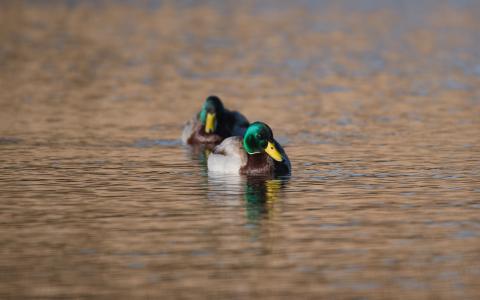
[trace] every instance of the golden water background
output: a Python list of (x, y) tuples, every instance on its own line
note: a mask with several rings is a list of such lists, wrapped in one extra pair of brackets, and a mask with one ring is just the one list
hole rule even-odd
[[(4, 1), (0, 3), (0, 299), (39, 299), (95, 298), (210, 299), (480, 299), (480, 7), (476, 1), (411, 1), (219, 1), (125, 1), (121, 3), (66, 1)], [(270, 125), (292, 161), (293, 177), (274, 180), (207, 175), (204, 156), (180, 145), (179, 138), (183, 122), (190, 118), (209, 94), (218, 94), (229, 108), (241, 110), (251, 121), (262, 120)]]

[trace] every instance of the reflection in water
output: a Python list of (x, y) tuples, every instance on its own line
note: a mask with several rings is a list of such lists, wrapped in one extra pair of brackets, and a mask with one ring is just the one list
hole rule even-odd
[(208, 169), (207, 165), (208, 157), (212, 151), (213, 147), (206, 145), (190, 145), (192, 146), (184, 147), (186, 150), (188, 154), (189, 159), (198, 162), (199, 165), (201, 170), (201, 174), (204, 175), (208, 173)]
[(276, 177), (277, 178), (258, 176), (245, 176), (226, 174), (217, 174), (209, 172), (208, 176), (209, 186), (208, 199), (219, 201), (242, 201), (244, 206), (247, 220), (254, 223), (263, 219), (270, 219), (274, 217), (275, 205), (281, 195), (283, 190), (287, 186), (290, 176)]
[(245, 190), (244, 195), (246, 212), (248, 220), (252, 221), (256, 221), (262, 218), (267, 218), (269, 219), (274, 217), (274, 206), (282, 191), (288, 183), (289, 177), (274, 178), (270, 178), (250, 176), (246, 178)]

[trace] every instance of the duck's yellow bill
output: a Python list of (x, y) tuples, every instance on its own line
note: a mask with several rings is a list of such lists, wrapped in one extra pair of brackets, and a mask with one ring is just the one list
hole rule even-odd
[(216, 116), (214, 113), (207, 113), (206, 119), (205, 130), (206, 133), (213, 133), (215, 128)]
[(265, 147), (265, 152), (271, 157), (275, 160), (278, 161), (283, 161), (283, 158), (279, 151), (276, 148), (273, 142), (268, 142), (266, 149)]

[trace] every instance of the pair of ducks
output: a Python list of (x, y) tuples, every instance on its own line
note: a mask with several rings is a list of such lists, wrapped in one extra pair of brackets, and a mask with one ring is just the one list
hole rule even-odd
[(207, 164), (210, 172), (249, 175), (288, 175), (291, 171), (291, 165), (287, 155), (279, 143), (274, 139), (272, 130), (268, 125), (262, 122), (250, 123), (243, 115), (238, 112), (225, 109), (221, 100), (215, 96), (208, 96), (201, 110), (193, 119), (186, 123), (182, 135), (183, 144), (198, 145), (204, 145), (210, 148), (214, 147), (213, 152), (209, 155)]

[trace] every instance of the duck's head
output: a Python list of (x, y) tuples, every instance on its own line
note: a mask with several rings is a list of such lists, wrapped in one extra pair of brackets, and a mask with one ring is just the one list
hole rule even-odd
[(205, 133), (214, 133), (217, 129), (217, 122), (221, 119), (224, 112), (224, 108), (223, 104), (220, 99), (216, 96), (209, 96), (206, 100), (204, 104), (200, 113), (200, 120), (203, 126)]
[(253, 122), (248, 128), (244, 136), (243, 145), (248, 154), (262, 153), (266, 153), (272, 158), (277, 161), (283, 161), (282, 154), (278, 150), (276, 146), (277, 143), (275, 142), (271, 128), (266, 124), (262, 122)]

